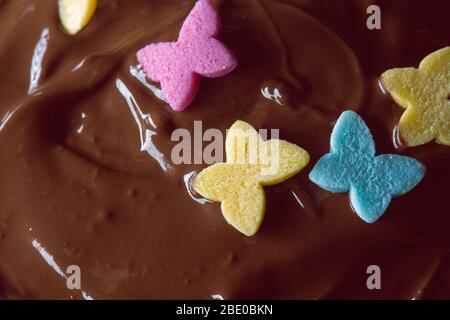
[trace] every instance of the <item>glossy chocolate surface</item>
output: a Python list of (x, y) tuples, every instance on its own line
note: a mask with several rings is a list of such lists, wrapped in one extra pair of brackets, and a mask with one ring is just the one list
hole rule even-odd
[[(224, 24), (222, 39), (237, 55), (240, 65), (227, 77), (203, 80), (196, 100), (185, 112), (175, 113), (130, 73), (138, 49), (149, 43), (176, 40), (182, 23), (195, 1), (161, 0), (102, 0), (91, 24), (76, 36), (65, 35), (59, 25), (56, 1), (26, 0), (0, 0), (0, 127), (0, 298), (77, 299), (90, 296), (95, 299), (209, 298), (218, 293), (226, 299), (279, 299), (392, 298), (411, 299), (450, 298), (450, 148), (433, 143), (417, 148), (404, 148), (397, 139), (395, 127), (402, 111), (379, 87), (378, 78), (383, 71), (395, 67), (417, 66), (426, 55), (450, 44), (449, 2), (413, 0), (380, 1), (238, 0), (215, 1)], [(172, 131), (179, 127), (193, 131), (194, 121), (201, 120), (204, 128), (226, 129), (238, 118), (258, 128), (279, 129), (281, 138), (300, 145), (311, 153), (311, 165), (289, 181), (266, 189), (267, 213), (260, 232), (248, 239), (225, 222), (218, 203), (197, 203), (186, 190), (185, 179), (189, 173), (203, 169), (206, 165), (173, 165), (170, 160)], [(378, 153), (397, 153), (414, 157), (427, 165), (427, 175), (417, 188), (401, 198), (394, 199), (385, 215), (375, 224), (367, 225), (352, 212), (347, 194), (332, 194), (318, 188), (306, 178), (316, 160), (329, 151), (329, 139), (334, 122), (345, 109), (354, 109), (365, 119), (373, 133)], [(382, 30), (366, 29), (366, 7), (376, 2), (382, 9)], [(368, 291), (366, 268), (374, 263), (382, 269), (382, 290)], [(82, 290), (68, 290), (65, 271), (69, 265), (80, 265)], [(261, 88), (280, 89), (282, 105), (262, 97)], [(140, 148), (147, 129), (152, 136), (151, 153)]]

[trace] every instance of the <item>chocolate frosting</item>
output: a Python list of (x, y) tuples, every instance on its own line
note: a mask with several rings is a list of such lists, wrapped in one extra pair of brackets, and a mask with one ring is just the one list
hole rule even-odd
[[(150, 43), (176, 40), (182, 23), (195, 1), (161, 0), (102, 0), (90, 25), (76, 36), (65, 35), (59, 24), (56, 1), (22, 0), (0, 1), (0, 143), (0, 286), (0, 296), (5, 299), (29, 298), (34, 299), (143, 299), (152, 298), (208, 299), (217, 294), (226, 299), (450, 298), (450, 169), (450, 148), (434, 143), (415, 148), (404, 148), (395, 129), (403, 110), (379, 87), (379, 75), (389, 68), (416, 66), (426, 55), (450, 44), (449, 2), (413, 0), (381, 1), (236, 0), (214, 1), (223, 20), (223, 42), (233, 50), (240, 62), (236, 70), (224, 78), (203, 80), (196, 100), (185, 112), (175, 113), (136, 78), (136, 50)], [(302, 146), (312, 155), (311, 164), (297, 176), (280, 185), (266, 188), (267, 212), (260, 232), (248, 239), (225, 222), (218, 203), (205, 203), (189, 190), (189, 179), (207, 165), (174, 165), (171, 161), (171, 134), (176, 127), (193, 131), (194, 121), (201, 120), (204, 129), (217, 128), (223, 131), (239, 118), (258, 128), (279, 129), (281, 138)], [(411, 193), (393, 200), (385, 215), (373, 226), (365, 223), (352, 211), (347, 194), (332, 194), (313, 185), (307, 177), (314, 163), (329, 150), (330, 133), (342, 110), (354, 109), (366, 120), (373, 133), (378, 153), (395, 153), (414, 157), (427, 166), (427, 176)], [(375, 3), (382, 8), (382, 30), (366, 29), (367, 7)], [(367, 269), (368, 265), (380, 265), (382, 290), (367, 290)], [(68, 290), (66, 268), (72, 264), (81, 267), (81, 290)], [(280, 90), (282, 106), (262, 96), (261, 89)]]

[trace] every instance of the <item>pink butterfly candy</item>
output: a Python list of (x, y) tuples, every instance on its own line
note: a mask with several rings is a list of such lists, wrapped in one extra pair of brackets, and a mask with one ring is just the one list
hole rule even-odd
[(185, 21), (180, 32), (178, 41), (152, 44), (138, 51), (137, 58), (148, 78), (161, 84), (161, 88), (165, 96), (166, 100), (175, 111), (182, 111), (192, 102), (198, 91), (201, 76), (213, 78), (224, 76), (233, 70), (237, 65), (237, 61), (234, 55), (226, 46), (216, 39), (221, 30), (221, 23), (218, 13), (208, 0), (199, 0)]

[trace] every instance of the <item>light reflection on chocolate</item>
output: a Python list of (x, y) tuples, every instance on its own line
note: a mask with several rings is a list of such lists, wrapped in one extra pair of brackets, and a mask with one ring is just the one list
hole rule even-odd
[[(82, 289), (95, 299), (192, 298), (210, 299), (213, 294), (226, 298), (303, 298), (314, 299), (341, 298), (450, 298), (450, 223), (448, 195), (450, 191), (449, 148), (432, 143), (412, 150), (394, 144), (392, 136), (402, 111), (378, 86), (378, 75), (393, 67), (416, 66), (427, 54), (450, 44), (449, 2), (416, 0), (376, 1), (382, 10), (382, 30), (370, 31), (365, 28), (367, 1), (241, 0), (215, 1), (224, 23), (223, 40), (239, 58), (239, 67), (225, 78), (204, 80), (194, 104), (185, 112), (175, 113), (130, 72), (138, 49), (149, 43), (175, 40), (183, 20), (195, 1), (163, 0), (122, 0), (102, 2), (89, 26), (74, 37), (61, 33), (55, 1), (13, 0), (0, 2), (0, 131), (2, 151), (0, 159), (0, 297), (5, 298), (83, 298), (83, 292), (67, 290), (66, 283), (33, 246), (33, 242), (45, 244), (45, 249), (63, 271), (70, 265), (79, 265), (82, 271)], [(205, 166), (199, 165), (172, 165), (169, 160), (174, 143), (169, 140), (173, 129), (186, 128), (192, 132), (194, 121), (203, 120), (203, 128), (217, 128), (224, 132), (237, 118), (248, 122), (256, 128), (280, 129), (280, 137), (302, 146), (312, 155), (312, 164), (329, 150), (329, 139), (334, 121), (346, 109), (358, 110), (372, 130), (379, 153), (398, 153), (417, 158), (427, 166), (428, 172), (422, 183), (408, 195), (394, 200), (384, 217), (374, 225), (364, 224), (352, 211), (346, 194), (331, 194), (315, 186), (306, 178), (311, 166), (287, 182), (267, 189), (267, 213), (262, 227), (257, 236), (247, 239), (225, 223), (217, 203), (200, 204), (191, 198), (185, 187), (184, 176)], [(39, 77), (32, 76), (34, 93), (30, 95), (30, 65), (36, 45), (46, 27), (50, 31)], [(382, 291), (368, 291), (366, 268), (375, 263), (382, 269)], [(278, 88), (283, 98), (283, 107), (265, 98), (260, 90)], [(151, 153), (141, 142), (151, 141)], [(172, 170), (161, 170), (165, 160)], [(131, 93), (136, 117), (130, 110)], [(303, 209), (293, 192), (303, 201)]]
[(164, 155), (156, 148), (152, 141), (153, 137), (157, 135), (157, 132), (155, 131), (157, 128), (150, 115), (148, 114), (144, 114), (137, 103), (134, 97), (125, 84), (118, 78), (116, 81), (116, 86), (119, 91), (127, 102), (131, 113), (138, 127), (140, 136), (141, 147), (141, 151), (146, 151), (152, 158), (158, 162), (163, 171), (167, 172), (171, 167), (167, 162)]

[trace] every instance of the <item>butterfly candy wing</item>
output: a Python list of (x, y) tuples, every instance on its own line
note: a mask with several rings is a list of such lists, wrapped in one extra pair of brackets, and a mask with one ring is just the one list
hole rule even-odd
[(262, 187), (258, 184), (255, 166), (250, 166), (234, 164), (216, 164), (203, 170), (195, 179), (193, 184), (194, 190), (204, 197), (216, 202), (221, 202), (222, 213), (226, 221), (239, 231), (247, 236), (251, 236), (255, 234), (263, 221), (265, 209), (265, 196)]
[(166, 100), (170, 105), (174, 111), (180, 112), (186, 109), (194, 99), (197, 94), (199, 87), (199, 75), (194, 73), (187, 70), (178, 69), (178, 72), (170, 73), (166, 74), (161, 81), (161, 88), (164, 93)]
[(221, 21), (219, 16), (216, 10), (209, 0), (198, 0), (194, 7), (186, 19), (180, 31), (179, 38), (181, 40), (192, 38), (199, 38), (203, 39), (215, 37), (219, 36), (221, 32)]
[(360, 218), (367, 223), (374, 223), (381, 217), (388, 207), (391, 200), (391, 196), (385, 192), (377, 193), (383, 188), (382, 184), (373, 182), (369, 183), (366, 181), (361, 181), (352, 185), (350, 191), (350, 201), (353, 209)]
[(151, 44), (141, 49), (137, 53), (137, 57), (138, 61), (143, 68), (146, 75), (151, 81), (156, 82), (161, 82), (162, 78), (170, 71), (171, 64), (167, 63), (176, 54), (175, 43), (169, 42), (163, 43)]
[(418, 161), (412, 158), (398, 155), (389, 154), (378, 156), (375, 161), (376, 170), (382, 182), (384, 190), (393, 196), (400, 196), (407, 193), (417, 186), (426, 174), (426, 168)]
[(250, 163), (257, 164), (258, 156), (258, 146), (264, 142), (258, 132), (249, 124), (243, 121), (238, 120), (230, 128), (227, 133), (225, 144), (227, 159), (227, 163), (233, 163), (246, 164)]
[(320, 159), (311, 172), (309, 176), (310, 180), (322, 188), (331, 192), (346, 192), (350, 190), (351, 185), (358, 176), (367, 171), (367, 167), (372, 160), (375, 154), (375, 146), (373, 138), (368, 128), (361, 117), (352, 111), (344, 111), (336, 123), (331, 136), (331, 152)]
[(97, 0), (58, 0), (58, 6), (59, 16), (63, 27), (69, 34), (73, 35), (81, 31), (92, 19), (97, 7)]
[(203, 40), (203, 45), (197, 45), (193, 59), (193, 71), (203, 76), (211, 78), (221, 77), (233, 71), (237, 65), (237, 60), (233, 53), (223, 44), (218, 40), (212, 38)]
[(246, 180), (242, 179), (239, 189), (234, 189), (229, 195), (227, 199), (222, 202), (221, 207), (224, 217), (229, 224), (248, 237), (255, 235), (262, 223), (265, 213), (266, 202), (263, 188), (254, 179)]
[(234, 179), (234, 175), (228, 174), (229, 170), (229, 166), (223, 163), (219, 163), (211, 166), (203, 170), (195, 177), (193, 185), (195, 191), (204, 197), (212, 201), (219, 202), (224, 201), (224, 196), (227, 192), (227, 185), (233, 182), (232, 179)]
[(336, 193), (346, 192), (350, 190), (351, 182), (351, 175), (348, 171), (354, 169), (346, 157), (341, 157), (335, 153), (329, 153), (324, 156), (318, 161), (309, 175), (310, 180), (323, 189)]
[(237, 60), (231, 51), (217, 39), (221, 31), (221, 20), (216, 10), (208, 0), (202, 0), (197, 2), (194, 8), (185, 21), (179, 35), (179, 42), (183, 49), (190, 58), (191, 70), (205, 77), (220, 77), (225, 75), (232, 71), (237, 65)]
[(391, 69), (383, 73), (381, 80), (383, 87), (389, 91), (392, 97), (397, 103), (400, 107), (406, 108), (410, 105), (410, 101), (413, 101), (415, 98), (415, 91), (414, 87), (416, 87), (419, 76), (419, 71), (415, 68), (394, 68), (396, 69)]
[(261, 163), (259, 175), (259, 183), (265, 186), (277, 184), (282, 182), (292, 177), (301, 171), (309, 163), (310, 157), (308, 153), (303, 149), (296, 145), (283, 140), (270, 140), (265, 142), (264, 142), (259, 150), (259, 157), (258, 161)]
[(373, 157), (375, 154), (375, 144), (373, 138), (369, 129), (362, 118), (356, 113), (352, 111), (344, 111), (336, 123), (331, 136), (331, 152), (334, 153), (334, 152), (353, 156), (357, 154), (365, 155)]
[[(397, 68), (386, 71), (381, 77), (382, 84), (390, 94), (394, 101), (401, 107), (406, 109), (401, 118), (399, 124), (400, 134), (402, 138), (408, 146), (415, 146), (424, 144), (433, 140), (435, 135), (433, 123), (433, 117), (426, 116), (426, 112), (423, 108), (423, 102), (420, 102), (421, 91), (415, 89), (423, 86), (419, 84), (423, 81), (423, 77), (417, 68)], [(425, 92), (424, 96), (428, 96)]]
[(354, 184), (350, 193), (351, 202), (354, 209), (361, 218), (368, 223), (376, 222), (385, 212), (389, 205), (393, 197), (404, 195), (414, 188), (421, 181), (425, 174), (425, 168), (421, 163), (414, 159), (402, 156), (389, 154), (376, 157), (372, 174)]
[(164, 93), (165, 98), (174, 111), (182, 111), (192, 102), (198, 91), (200, 76), (189, 70), (186, 66), (182, 57), (183, 56), (178, 43), (160, 43), (150, 45), (138, 51), (137, 55), (139, 63), (143, 66), (146, 76), (153, 81), (161, 83), (161, 88)]

